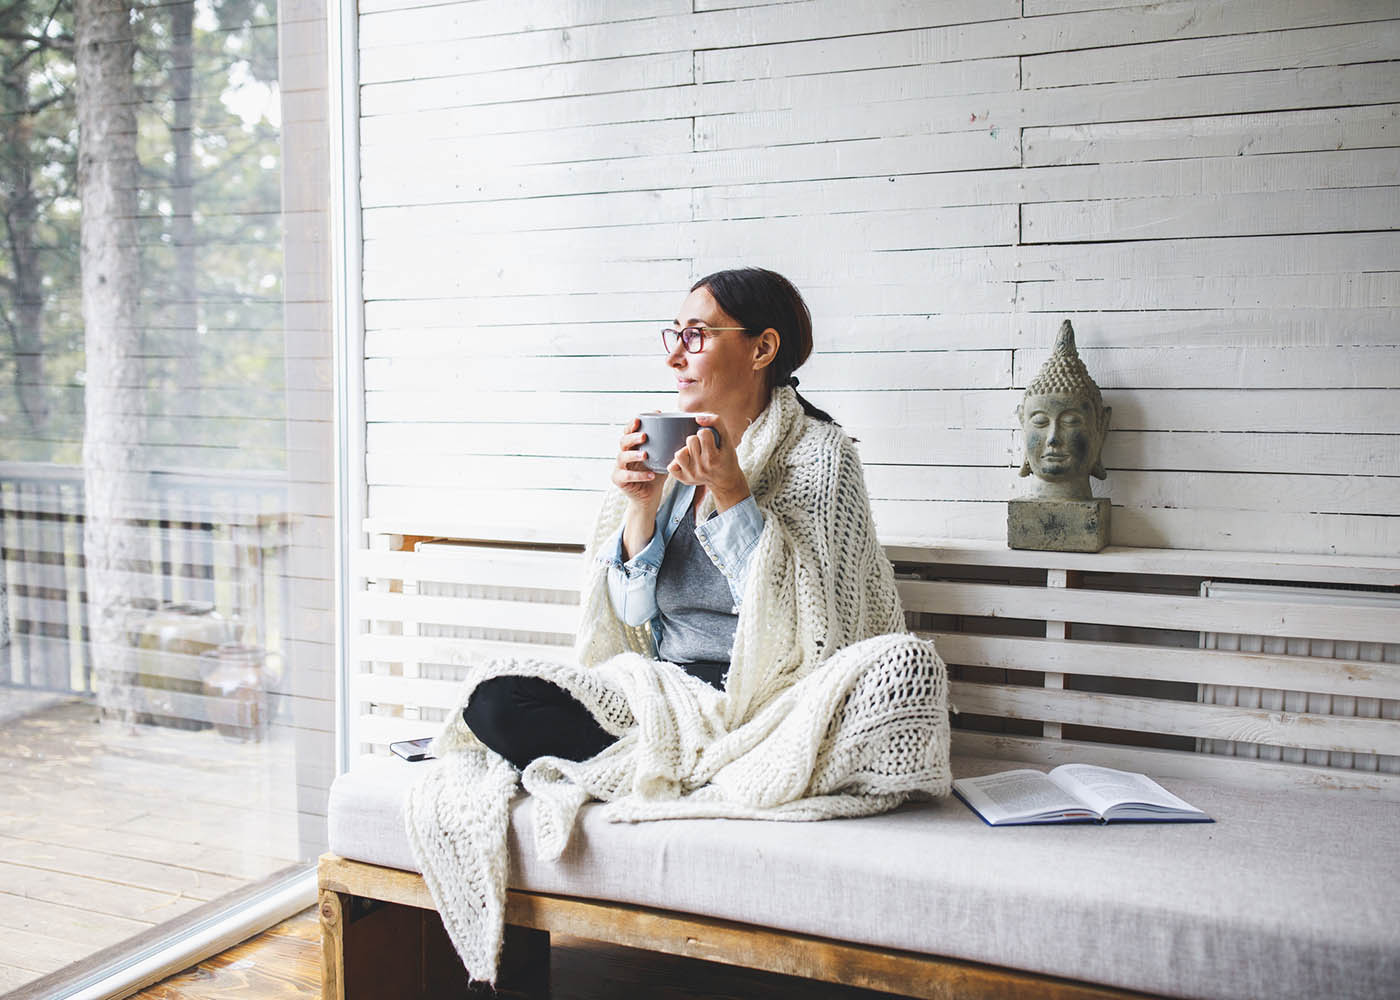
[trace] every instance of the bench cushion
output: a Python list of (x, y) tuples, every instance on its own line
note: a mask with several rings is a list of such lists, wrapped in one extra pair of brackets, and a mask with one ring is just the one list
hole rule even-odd
[[(1387, 995), (1400, 978), (1400, 833), (1396, 804), (1366, 795), (1322, 790), (1259, 790), (1167, 778), (1160, 783), (1217, 819), (1214, 824), (1138, 824), (988, 827), (956, 798), (909, 805), (881, 816), (807, 823), (713, 820), (611, 824), (597, 803), (584, 806), (568, 850), (557, 864), (535, 859), (530, 799), (519, 795), (512, 805), (511, 887), (651, 906), (889, 948), (905, 949), (1179, 997), (1354, 997)], [(369, 756), (334, 783), (329, 806), (329, 849), (345, 858), (415, 870), (403, 825), (401, 795), (420, 764)], [(954, 774), (968, 776), (1022, 766), (1012, 761), (954, 758)]]

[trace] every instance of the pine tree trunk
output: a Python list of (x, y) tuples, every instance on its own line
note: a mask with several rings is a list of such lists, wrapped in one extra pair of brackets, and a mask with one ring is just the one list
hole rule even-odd
[(139, 315), (140, 269), (136, 222), (138, 171), (131, 11), (127, 0), (75, 0), (75, 20), (81, 216), (81, 279), (86, 358), (84, 460), (85, 482), (85, 551), (87, 571), (89, 630), (99, 705), (129, 721), (133, 718), (134, 651), (125, 634), (131, 608), (155, 582), (150, 573), (139, 573), (144, 535), (135, 519), (141, 514), (144, 472), (141, 465), (144, 401)]

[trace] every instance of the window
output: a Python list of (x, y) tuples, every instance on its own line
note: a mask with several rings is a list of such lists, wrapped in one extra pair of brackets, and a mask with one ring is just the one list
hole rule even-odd
[(324, 848), (326, 791), (334, 774), (333, 430), (325, 11), (318, 1), (280, 11), (274, 0), (193, 0), (134, 5), (23, 0), (0, 11), (0, 199), (8, 225), (0, 233), (0, 462), (0, 729), (4, 735), (0, 829), (0, 992), (104, 963), (307, 865)]

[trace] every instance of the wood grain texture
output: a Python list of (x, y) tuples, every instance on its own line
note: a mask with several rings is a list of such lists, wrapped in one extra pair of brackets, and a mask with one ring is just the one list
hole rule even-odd
[[(294, 754), (294, 731), (279, 724), (262, 743), (237, 743), (212, 730), (194, 731), (144, 725), (125, 728), (96, 718), (96, 709), (82, 700), (61, 698), (5, 722), (7, 739), (0, 751), (0, 799), (24, 805), (0, 813), (0, 976), (26, 983), (157, 927), (294, 863), (300, 853), (299, 790), (287, 777)], [(0, 707), (10, 706), (15, 695), (0, 695)], [(306, 770), (303, 780), (329, 783)]]
[[(1400, 728), (1393, 720), (1339, 716), (1322, 713), (1241, 708), (1060, 690), (953, 682), (949, 697), (961, 710), (977, 715), (1084, 725), (1141, 733), (1170, 734), (1327, 751), (1393, 755), (1400, 754)], [(1392, 692), (1400, 687), (1392, 680)]]
[(138, 1000), (225, 1000), (229, 998), (265, 997), (274, 1000), (321, 997), (320, 927), (312, 908), (273, 927), (249, 941), (209, 958), (190, 969), (168, 978), (133, 995)]
[[(555, 993), (583, 997), (594, 996), (572, 978), (570, 947), (574, 938), (667, 956), (672, 970), (665, 995), (680, 997), (713, 996), (726, 976), (771, 988), (765, 995), (817, 997), (871, 998), (893, 994), (935, 1000), (958, 998), (1046, 998), (1086, 1000), (1138, 995), (1085, 984), (949, 959), (881, 949), (695, 915), (682, 914), (633, 905), (513, 890), (507, 896), (506, 921), (516, 928), (548, 932), (556, 941), (550, 964)], [(399, 907), (432, 910), (432, 901), (419, 874), (388, 869), (327, 854), (318, 865), (324, 894), (387, 900)], [(673, 977), (682, 968), (696, 973), (681, 987)], [(756, 979), (752, 971), (719, 972), (726, 965), (768, 974)]]
[[(766, 997), (775, 1000), (900, 1000), (900, 995), (723, 964), (694, 957), (675, 956), (591, 940), (585, 937), (552, 934), (548, 967), (554, 1000), (607, 1000), (620, 996), (643, 996), (660, 1000), (712, 1000), (717, 997)], [(134, 1000), (224, 1000), (230, 998), (266, 997), (305, 1000), (344, 1000), (321, 975), (322, 926), (315, 909), (309, 909), (244, 943), (133, 995)], [(424, 998), (443, 998), (462, 988), (460, 978), (453, 982), (442, 972)], [(1025, 994), (1004, 993), (1000, 996), (1089, 997), (1129, 996), (1121, 993), (1056, 993), (1053, 986)], [(1014, 989), (1014, 979), (1000, 983)]]
[(1400, 640), (1400, 624), (1388, 608), (1337, 605), (1329, 607), (1306, 603), (1269, 603), (1156, 594), (1084, 589), (1061, 590), (990, 583), (900, 581), (900, 593), (906, 610), (965, 616), (1044, 619), (1197, 631), (1220, 631), (1388, 642)]

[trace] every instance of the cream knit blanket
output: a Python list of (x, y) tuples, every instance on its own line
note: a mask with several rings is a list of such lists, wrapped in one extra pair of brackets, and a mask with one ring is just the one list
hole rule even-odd
[[(717, 690), (673, 664), (653, 659), (649, 631), (626, 627), (611, 610), (605, 567), (594, 555), (621, 525), (626, 499), (614, 489), (605, 500), (589, 550), (576, 650), (579, 666), (523, 658), (473, 663), (457, 704), (430, 751), (436, 755), (408, 791), (405, 809), (409, 841), (444, 924), (472, 979), (494, 982), (503, 934), (509, 804), (519, 781), (534, 800), (537, 855), (552, 860), (562, 855), (580, 806), (589, 799), (604, 800), (612, 822), (712, 816), (807, 821), (882, 812), (911, 797), (945, 796), (950, 788), (946, 669), (930, 643), (907, 633), (891, 567), (876, 538), (858, 455), (841, 428), (806, 417), (791, 388), (782, 388), (741, 439), (737, 456), (766, 522), (750, 564), (725, 691)], [(540, 676), (568, 690), (619, 740), (588, 761), (539, 758), (521, 772), (477, 741), (460, 716), (476, 684), (501, 673)], [(714, 504), (708, 496), (696, 516), (703, 521)]]

